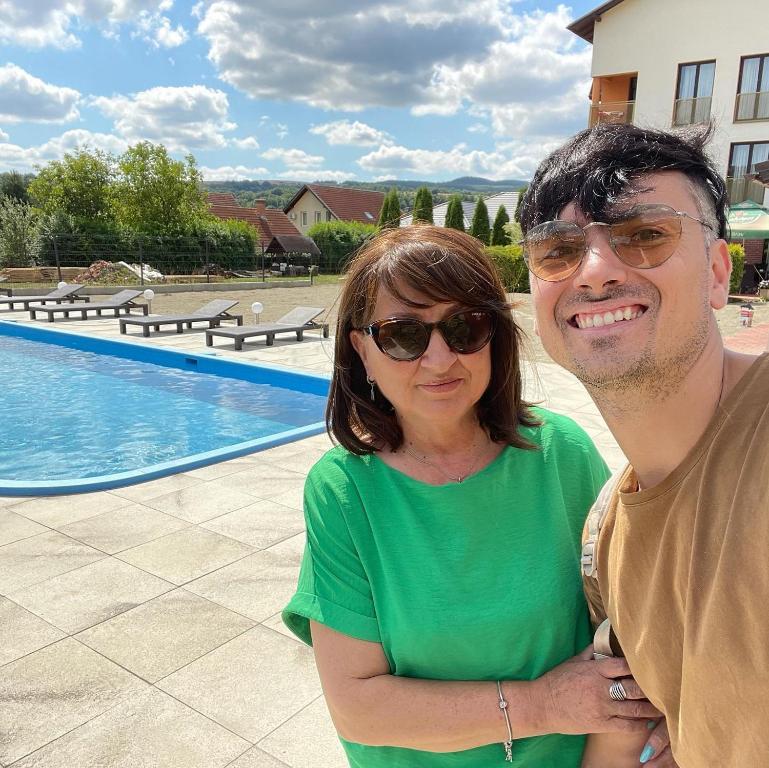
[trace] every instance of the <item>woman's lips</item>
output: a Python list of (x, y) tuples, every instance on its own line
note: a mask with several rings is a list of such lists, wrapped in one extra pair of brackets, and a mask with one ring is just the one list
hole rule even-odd
[(449, 392), (454, 390), (461, 384), (462, 380), (460, 379), (452, 379), (446, 381), (425, 383), (420, 385), (423, 389), (430, 392), (439, 393)]

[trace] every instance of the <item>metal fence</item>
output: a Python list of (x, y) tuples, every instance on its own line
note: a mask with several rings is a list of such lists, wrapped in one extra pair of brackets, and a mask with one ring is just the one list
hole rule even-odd
[(91, 285), (140, 285), (251, 280), (256, 281), (282, 280), (293, 277), (304, 277), (323, 269), (323, 258), (297, 253), (271, 253), (245, 240), (228, 240), (219, 242), (208, 237), (140, 236), (60, 233), (40, 238), (33, 250), (32, 262), (24, 266), (18, 261), (11, 261), (15, 266), (5, 266), (0, 273), (8, 279), (2, 285), (9, 287), (26, 287), (55, 285), (59, 282), (81, 282)]

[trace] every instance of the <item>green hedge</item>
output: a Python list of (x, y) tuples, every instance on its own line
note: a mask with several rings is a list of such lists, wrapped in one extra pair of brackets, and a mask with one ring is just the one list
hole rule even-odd
[(332, 221), (314, 224), (308, 231), (306, 235), (314, 240), (322, 254), (321, 265), (324, 272), (338, 273), (342, 271), (349, 260), (362, 245), (379, 231), (378, 226), (355, 222), (343, 221)]
[(526, 293), (530, 292), (529, 279), (529, 273), (524, 260), (521, 245), (509, 245), (507, 246), (492, 246), (484, 248), (486, 253), (494, 263), (505, 287), (509, 292)]
[(741, 285), (744, 273), (745, 265), (745, 254), (744, 247), (738, 243), (730, 243), (728, 247), (732, 263), (732, 270), (729, 290), (730, 294), (736, 294), (740, 293)]

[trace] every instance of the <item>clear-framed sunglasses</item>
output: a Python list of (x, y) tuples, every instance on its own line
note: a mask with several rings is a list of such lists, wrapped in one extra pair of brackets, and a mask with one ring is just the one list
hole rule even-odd
[(558, 220), (544, 222), (532, 228), (522, 242), (525, 261), (532, 274), (545, 281), (554, 282), (565, 280), (577, 272), (587, 252), (586, 231), (594, 227), (607, 227), (610, 248), (624, 264), (634, 268), (647, 269), (659, 266), (669, 259), (677, 249), (682, 233), (682, 219), (688, 218), (711, 230), (712, 226), (688, 213), (676, 210), (664, 204), (641, 204), (635, 206), (620, 220), (613, 223), (592, 222), (583, 227), (573, 222)]

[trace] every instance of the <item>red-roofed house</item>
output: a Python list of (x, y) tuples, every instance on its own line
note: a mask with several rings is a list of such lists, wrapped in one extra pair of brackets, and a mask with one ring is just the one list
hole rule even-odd
[(285, 207), (284, 211), (302, 234), (306, 233), (313, 224), (331, 220), (354, 221), (369, 224), (377, 223), (385, 195), (382, 192), (356, 189), (338, 186), (327, 186), (316, 184), (304, 184)]
[(244, 221), (256, 228), (259, 234), (259, 244), (265, 253), (276, 254), (301, 254), (320, 255), (320, 251), (314, 241), (310, 238), (303, 236), (291, 222), (284, 212), (279, 209), (266, 208), (265, 200), (257, 200), (252, 208), (238, 206), (234, 201), (234, 197), (229, 201), (219, 202), (216, 195), (208, 193), (208, 202), (210, 213), (221, 219), (235, 219)]
[(207, 192), (207, 201), (209, 205), (216, 204), (237, 206), (238, 204), (234, 194), (232, 193), (221, 193)]

